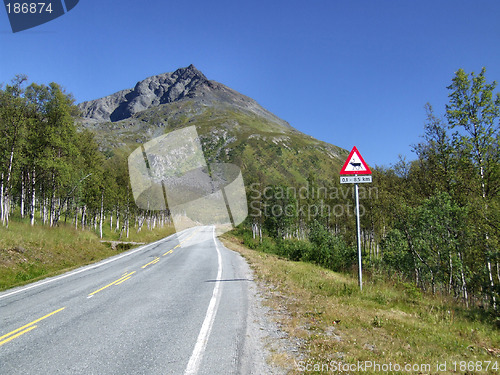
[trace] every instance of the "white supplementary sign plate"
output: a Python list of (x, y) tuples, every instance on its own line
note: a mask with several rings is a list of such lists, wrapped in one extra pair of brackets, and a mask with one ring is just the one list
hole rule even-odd
[(340, 179), (340, 183), (371, 183), (372, 181), (372, 176), (341, 176)]

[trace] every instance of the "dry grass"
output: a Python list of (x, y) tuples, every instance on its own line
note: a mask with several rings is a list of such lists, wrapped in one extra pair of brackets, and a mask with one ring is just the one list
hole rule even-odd
[[(0, 225), (0, 290), (26, 284), (46, 277), (53, 276), (78, 267), (93, 263), (129, 249), (131, 245), (118, 246), (116, 250), (111, 248), (111, 243), (102, 243), (94, 231), (75, 229), (71, 226), (62, 224), (58, 227), (51, 228), (47, 226), (37, 225), (31, 227), (27, 222), (11, 221), (8, 229)], [(138, 234), (132, 227), (129, 239), (123, 238), (121, 240), (147, 243), (155, 241), (174, 233), (173, 225), (151, 231), (144, 227)], [(117, 239), (118, 233), (105, 233), (105, 239)]]
[[(226, 233), (223, 239), (226, 246), (241, 253), (255, 271), (257, 278), (266, 284), (269, 305), (278, 312), (282, 328), (289, 336), (291, 340), (300, 343), (300, 349), (290, 373), (334, 373), (330, 364), (355, 364), (366, 361), (394, 366), (398, 364), (403, 370), (405, 365), (431, 365), (430, 370), (420, 367), (420, 371), (409, 370), (404, 373), (467, 373), (460, 370), (460, 360), (469, 363), (480, 361), (484, 368), (491, 361), (489, 371), (474, 371), (474, 373), (497, 373), (491, 369), (492, 365), (500, 366), (500, 337), (498, 329), (491, 323), (481, 321), (481, 315), (464, 309), (447, 301), (421, 295), (400, 285), (393, 285), (382, 281), (366, 283), (361, 293), (357, 286), (357, 280), (347, 275), (336, 273), (308, 263), (288, 261), (273, 255), (248, 249), (236, 238)], [(438, 372), (436, 366), (446, 361), (447, 371)], [(365, 369), (364, 374), (382, 373), (378, 370)], [(308, 363), (310, 371), (302, 371)], [(277, 359), (284, 355), (276, 354)], [(403, 373), (395, 371), (387, 373)]]

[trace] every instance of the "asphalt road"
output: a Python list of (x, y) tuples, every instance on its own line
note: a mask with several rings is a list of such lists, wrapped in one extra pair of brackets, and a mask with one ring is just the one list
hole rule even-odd
[(0, 293), (0, 374), (236, 374), (253, 372), (251, 360), (245, 354), (259, 348), (249, 348), (247, 329), (249, 272), (245, 262), (238, 254), (226, 249), (215, 237), (213, 227), (198, 227), (189, 229), (154, 243), (126, 252), (93, 265), (75, 270), (66, 274)]

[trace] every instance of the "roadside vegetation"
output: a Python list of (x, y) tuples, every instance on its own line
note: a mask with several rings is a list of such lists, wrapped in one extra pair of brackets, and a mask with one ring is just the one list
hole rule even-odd
[[(391, 365), (394, 370), (398, 364), (404, 371), (382, 371), (376, 368), (364, 367), (366, 374), (396, 373), (498, 373), (500, 364), (500, 331), (487, 312), (480, 308), (468, 308), (445, 295), (429, 295), (413, 284), (397, 277), (389, 280), (385, 275), (370, 273), (366, 275), (363, 291), (359, 290), (355, 273), (339, 273), (305, 261), (292, 261), (276, 254), (271, 241), (266, 239), (253, 250), (242, 244), (249, 242), (248, 231), (229, 232), (223, 236), (223, 243), (229, 248), (239, 252), (247, 259), (255, 273), (256, 279), (265, 285), (265, 302), (275, 311), (270, 316), (279, 322), (279, 327), (285, 332), (287, 344), (283, 343), (282, 347), (296, 346), (298, 351), (276, 349), (272, 354), (272, 362), (287, 369), (293, 374), (341, 373), (332, 370), (336, 366), (355, 364)], [(404, 370), (406, 365), (410, 365), (409, 371)]]
[[(497, 317), (500, 305), (500, 95), (496, 90), (497, 82), (488, 83), (484, 67), (479, 74), (468, 74), (461, 69), (457, 71), (449, 87), (449, 102), (442, 117), (436, 114), (430, 104), (426, 105), (427, 116), (421, 141), (413, 146), (417, 158), (413, 162), (401, 159), (390, 168), (373, 166), (373, 184), (360, 184), (361, 237), (364, 267), (371, 272), (398, 278), (424, 294), (444, 295), (461, 302), (464, 307), (480, 307)], [(294, 260), (310, 261), (335, 271), (349, 271), (356, 266), (354, 201), (352, 184), (340, 184), (337, 176), (331, 176), (326, 183), (323, 177), (311, 170), (305, 185), (287, 182), (279, 184), (269, 182), (264, 175), (257, 175), (245, 180), (248, 188), (249, 218), (245, 224), (252, 232), (246, 234), (245, 243), (251, 247), (276, 247), (276, 253)]]
[(146, 223), (151, 226), (161, 226), (169, 224), (168, 211), (141, 210), (136, 206), (130, 186), (126, 154), (103, 151), (91, 131), (78, 129), (76, 123), (79, 113), (72, 96), (57, 84), (43, 85), (32, 83), (28, 85), (26, 76), (20, 74), (4, 87), (0, 87), (0, 220), (3, 226), (9, 227), (12, 214), (17, 213), (23, 219), (27, 219), (31, 226), (38, 224), (53, 227), (58, 226), (61, 222), (70, 223), (77, 229), (94, 229), (102, 239), (105, 229), (105, 216), (109, 221), (109, 226), (116, 229), (121, 240), (130, 236), (130, 227), (137, 223), (139, 227)]
[(0, 227), (0, 290), (6, 289), (25, 284), (62, 273), (78, 267), (97, 262), (143, 243), (154, 242), (175, 232), (173, 225), (167, 225), (150, 229), (146, 227), (137, 233), (137, 227), (132, 227), (127, 241), (111, 242), (119, 240), (119, 233), (109, 228), (109, 219), (102, 240), (96, 231), (89, 229), (85, 230), (75, 229), (73, 225), (61, 223), (56, 227), (40, 225), (31, 226), (28, 219), (21, 220), (15, 214), (8, 227)]
[(0, 290), (30, 282), (103, 259), (135, 245), (129, 242), (145, 243), (157, 240), (174, 232), (168, 210), (161, 211), (141, 210), (135, 204), (130, 186), (126, 154), (103, 151), (92, 133), (86, 130), (78, 130), (76, 123), (79, 113), (72, 96), (64, 91), (58, 84), (41, 85), (34, 83), (28, 85), (26, 76), (19, 75), (9, 84), (0, 87)]

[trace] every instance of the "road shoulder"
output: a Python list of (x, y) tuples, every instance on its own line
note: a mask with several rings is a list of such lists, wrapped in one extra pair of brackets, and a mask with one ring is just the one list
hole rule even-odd
[(226, 238), (220, 239), (225, 247), (240, 254), (247, 264), (247, 278), (253, 281), (248, 286), (248, 310), (246, 336), (243, 351), (243, 356), (240, 363), (240, 374), (270, 374), (275, 375), (288, 374), (293, 368), (298, 356), (297, 344), (290, 340), (288, 334), (280, 328), (281, 323), (287, 314), (286, 310), (276, 309), (271, 302), (275, 294), (270, 285), (256, 276), (255, 272), (236, 243)]

